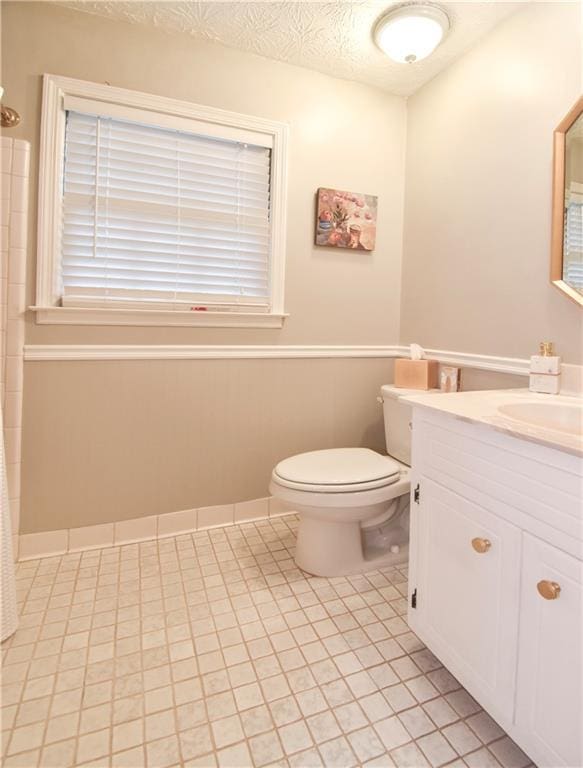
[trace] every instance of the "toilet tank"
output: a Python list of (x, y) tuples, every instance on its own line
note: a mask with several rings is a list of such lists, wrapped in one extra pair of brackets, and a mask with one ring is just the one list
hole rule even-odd
[[(391, 385), (382, 385), (381, 390), (384, 418), (386, 447), (388, 455), (409, 466), (411, 465), (411, 433), (412, 407), (401, 399), (404, 396), (421, 394), (425, 391), (400, 388)], [(428, 390), (432, 392), (438, 392), (441, 390)]]

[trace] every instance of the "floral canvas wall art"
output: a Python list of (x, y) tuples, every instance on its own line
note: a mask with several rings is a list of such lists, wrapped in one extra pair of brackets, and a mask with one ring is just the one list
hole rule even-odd
[(371, 251), (375, 248), (377, 212), (377, 196), (348, 192), (326, 188), (319, 188), (317, 194), (316, 245)]

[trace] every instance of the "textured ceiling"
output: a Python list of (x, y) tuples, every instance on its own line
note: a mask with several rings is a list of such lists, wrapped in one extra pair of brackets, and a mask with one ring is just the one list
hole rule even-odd
[(376, 86), (394, 94), (409, 95), (454, 61), (500, 21), (530, 0), (505, 1), (501, 0), (441, 2), (451, 18), (452, 28), (444, 42), (429, 58), (414, 64), (395, 64), (375, 47), (370, 33), (375, 21), (389, 6), (400, 4), (386, 0), (371, 0), (326, 2), (270, 0), (262, 2), (183, 1), (97, 0), (77, 0), (59, 3), (73, 9), (132, 23), (150, 25), (167, 31), (187, 33), (196, 38), (218, 42), (224, 45), (315, 70), (327, 74)]

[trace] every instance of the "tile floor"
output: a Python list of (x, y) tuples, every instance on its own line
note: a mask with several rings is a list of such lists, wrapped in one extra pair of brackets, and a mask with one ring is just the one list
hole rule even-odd
[(349, 578), (309, 578), (295, 567), (293, 556), (297, 518), (292, 516), (154, 541), (25, 562), (18, 565), (18, 590), (22, 616), (19, 631), (3, 645), (2, 716), (4, 767), (110, 766), (116, 768), (183, 766), (289, 766), (293, 768), (320, 766), (451, 766), (523, 768), (530, 762), (406, 626), (406, 570), (394, 568)]

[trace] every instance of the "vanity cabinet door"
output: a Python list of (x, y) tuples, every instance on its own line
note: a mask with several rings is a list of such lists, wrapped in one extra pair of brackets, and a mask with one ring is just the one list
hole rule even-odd
[(415, 542), (415, 573), (412, 589), (417, 589), (414, 601), (416, 607), (409, 608), (409, 620), (412, 628), (468, 690), (494, 715), (509, 721), (513, 716), (516, 668), (521, 535), (519, 529), (470, 500), (424, 477), (420, 477), (420, 505), (413, 504), (412, 537)]
[(582, 562), (554, 547), (528, 534), (524, 534), (521, 600), (520, 633), (516, 723), (521, 732), (528, 734), (531, 756), (540, 766), (564, 766), (575, 767), (583, 765), (583, 662), (583, 609)]

